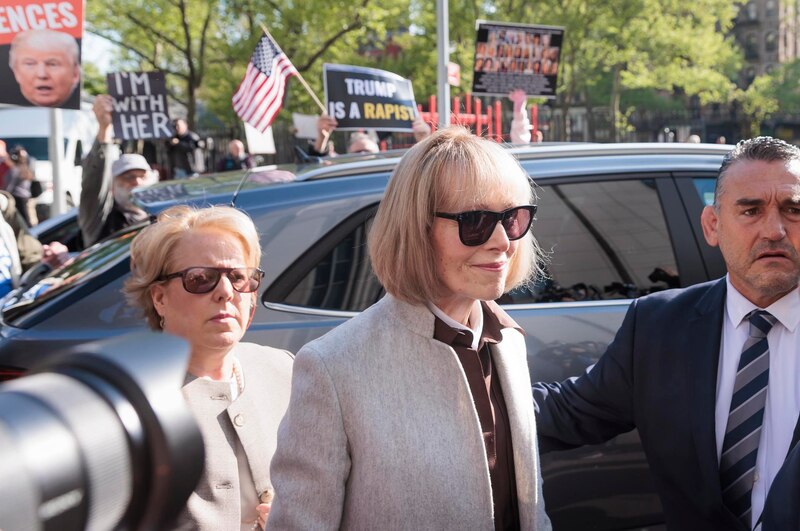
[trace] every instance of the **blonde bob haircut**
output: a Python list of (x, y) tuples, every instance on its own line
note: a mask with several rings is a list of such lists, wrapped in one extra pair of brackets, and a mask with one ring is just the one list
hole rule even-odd
[[(129, 304), (142, 310), (149, 326), (155, 330), (161, 330), (160, 317), (156, 311), (151, 298), (150, 287), (162, 276), (173, 272), (175, 257), (173, 251), (184, 236), (194, 231), (211, 230), (222, 232), (241, 243), (247, 262), (246, 267), (258, 267), (261, 259), (261, 249), (257, 231), (251, 219), (243, 212), (234, 208), (223, 206), (213, 206), (201, 208), (179, 205), (167, 209), (160, 213), (155, 223), (143, 229), (131, 242), (131, 275), (123, 287), (123, 292)], [(201, 267), (209, 264), (194, 264)], [(253, 298), (258, 295), (254, 291)]]
[[(502, 201), (509, 207), (536, 203), (533, 183), (514, 157), (504, 148), (495, 142), (475, 135), (463, 127), (453, 126), (439, 130), (410, 149), (400, 160), (389, 181), (368, 238), (369, 254), (375, 274), (388, 293), (409, 303), (420, 304), (440, 298), (444, 289), (437, 275), (436, 261), (430, 234), (435, 212), (455, 212), (485, 209), (488, 201)], [(532, 233), (528, 232), (518, 243), (516, 252), (510, 261), (505, 291), (528, 283), (543, 273), (542, 264), (543, 254)]]

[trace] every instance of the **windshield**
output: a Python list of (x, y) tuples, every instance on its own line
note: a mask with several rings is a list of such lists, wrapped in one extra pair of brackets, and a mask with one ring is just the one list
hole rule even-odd
[(1, 302), (3, 321), (10, 324), (15, 320), (25, 315), (34, 309), (75, 287), (84, 285), (102, 276), (122, 260), (128, 260), (130, 242), (143, 227), (139, 225), (134, 229), (95, 245), (77, 255), (64, 266), (53, 271), (30, 286), (23, 286), (11, 292)]

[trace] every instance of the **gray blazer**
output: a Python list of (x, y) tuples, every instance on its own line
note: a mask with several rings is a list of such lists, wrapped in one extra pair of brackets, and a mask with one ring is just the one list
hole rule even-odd
[[(493, 530), (493, 505), (487, 459), (478, 417), (465, 375), (453, 349), (433, 339), (435, 317), (427, 308), (408, 304), (388, 295), (374, 306), (301, 349), (296, 357), (289, 408), (279, 428), (278, 447), (270, 467), (276, 492), (268, 523), (269, 530), (384, 529)], [(522, 530), (548, 530), (551, 524), (544, 511), (534, 415), (524, 339), (516, 330), (506, 329), (493, 357), (509, 414)]]
[(237, 459), (234, 452), (237, 438), (243, 446), (258, 496), (265, 500), (273, 495), (269, 471), (269, 464), (276, 447), (277, 427), (288, 405), (292, 365), (292, 356), (289, 352), (247, 343), (239, 343), (232, 351), (240, 360), (244, 375), (245, 389), (234, 402), (230, 401), (230, 386), (228, 382), (219, 382), (187, 375), (182, 392), (199, 425), (205, 444), (205, 469), (197, 487), (190, 497), (176, 527), (182, 529), (217, 531), (241, 531), (241, 499)]

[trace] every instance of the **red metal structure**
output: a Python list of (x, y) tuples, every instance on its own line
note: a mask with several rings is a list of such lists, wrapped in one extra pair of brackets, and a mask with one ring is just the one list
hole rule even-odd
[[(502, 106), (501, 101), (497, 100), (483, 111), (483, 100), (468, 93), (464, 97), (464, 107), (462, 113), (462, 97), (452, 97), (450, 123), (461, 125), (470, 128), (476, 135), (483, 135), (496, 141), (501, 142), (508, 139), (508, 132), (504, 132), (502, 125)], [(423, 120), (433, 128), (437, 128), (439, 122), (435, 95), (430, 95), (428, 107), (432, 111), (422, 111), (422, 105), (418, 104), (419, 113)], [(530, 120), (533, 127), (532, 133), (534, 137), (538, 128), (538, 105), (530, 105)]]

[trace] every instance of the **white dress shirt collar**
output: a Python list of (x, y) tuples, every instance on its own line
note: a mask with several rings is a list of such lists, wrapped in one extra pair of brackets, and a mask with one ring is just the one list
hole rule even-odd
[[(788, 331), (793, 333), (800, 322), (800, 312), (795, 311), (800, 305), (800, 289), (796, 288), (768, 307), (763, 309), (767, 311), (779, 321)], [(726, 313), (734, 327), (738, 327), (746, 316), (752, 311), (759, 308), (740, 293), (732, 284), (729, 273), (726, 277), (727, 288), (726, 307)]]
[(450, 317), (430, 301), (426, 303), (429, 310), (446, 324), (456, 330), (468, 331), (472, 333), (472, 342), (471, 349), (477, 350), (483, 327), (483, 308), (477, 300), (477, 305), (473, 305), (473, 311), (470, 313), (469, 322), (472, 327), (468, 327), (456, 321)]

